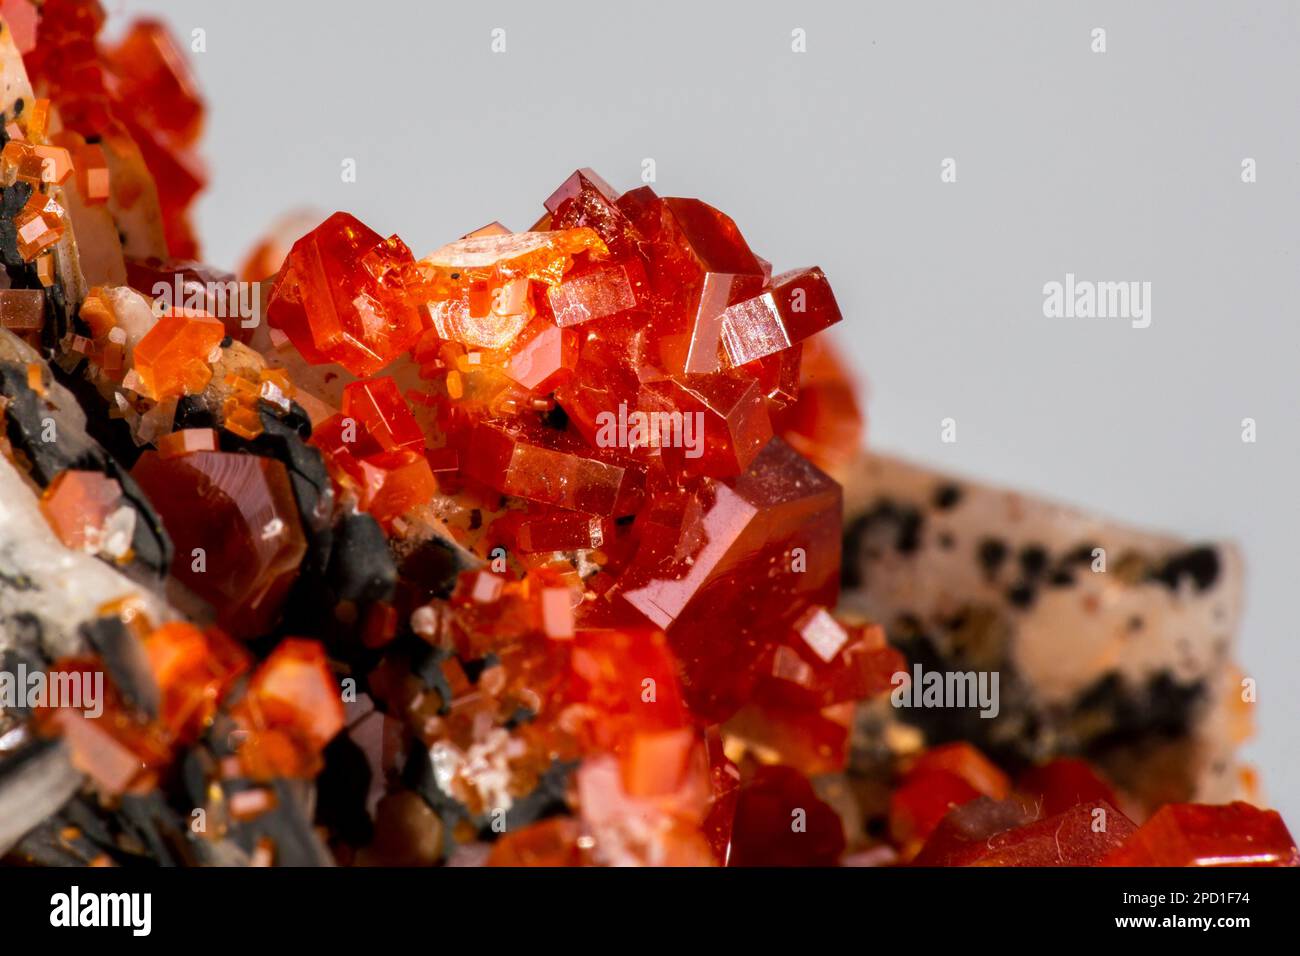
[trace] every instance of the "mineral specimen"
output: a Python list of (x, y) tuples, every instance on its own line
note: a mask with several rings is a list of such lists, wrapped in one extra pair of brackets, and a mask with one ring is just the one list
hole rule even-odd
[[(1234, 795), (1231, 744), (1241, 712), (1227, 703), (1226, 637), (1238, 610), (1238, 560), (1228, 547), (1189, 548), (876, 458), (854, 466), (864, 420), (847, 373), (820, 334), (843, 319), (828, 276), (816, 265), (774, 273), (729, 216), (700, 200), (616, 189), (589, 169), (573, 173), (543, 201), (541, 219), (520, 233), (494, 222), (421, 257), (345, 212), (272, 234), (233, 276), (202, 264), (188, 213), (205, 177), (195, 149), (206, 112), (178, 47), (158, 22), (138, 22), (107, 44), (94, 0), (0, 3), (3, 106), (0, 331), (0, 662), (70, 687), (104, 685), (92, 708), (61, 700), (0, 704), (0, 851), (13, 863), (824, 866), (861, 860), (918, 865), (1296, 865), (1297, 848), (1278, 815), (1241, 803), (1213, 807), (1184, 801)], [(916, 666), (957, 662), (1005, 674), (998, 721), (880, 711)], [(843, 568), (841, 479), (850, 479), (847, 563)], [(1112, 562), (1109, 577), (1087, 577), (1099, 550)]]

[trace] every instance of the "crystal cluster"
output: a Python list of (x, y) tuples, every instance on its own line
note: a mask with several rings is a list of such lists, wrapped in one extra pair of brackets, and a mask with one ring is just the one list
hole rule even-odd
[[(1297, 849), (1277, 815), (1248, 806), (1167, 805), (1141, 824), (1087, 762), (1063, 759), (1013, 774), (965, 742), (886, 748), (863, 714), (883, 701), (909, 663), (876, 622), (839, 609), (844, 471), (864, 425), (846, 374), (820, 333), (842, 320), (828, 277), (815, 265), (775, 273), (726, 214), (699, 200), (660, 196), (647, 185), (620, 193), (590, 170), (578, 170), (542, 201), (541, 217), (523, 232), (492, 223), (419, 258), (401, 241), (338, 211), (286, 243), (268, 239), (248, 259), (260, 323), (217, 307), (214, 289), (234, 278), (200, 263), (187, 211), (204, 178), (194, 153), (204, 110), (174, 43), (156, 23), (135, 25), (115, 47), (98, 38), (104, 15), (94, 0), (17, 1), (1, 6), (31, 93), (6, 107), (1, 243), (13, 288), (0, 290), (0, 322), (27, 364), (0, 361), (5, 462), (35, 488), (55, 546), (141, 582), (142, 595), (97, 605), (65, 647), (36, 649), (52, 675), (106, 675), (103, 715), (51, 701), (0, 741), (62, 739), (84, 786), (77, 807), (107, 823), (94, 833), (55, 812), (11, 851), (21, 861), (125, 862), (144, 851), (113, 837), (125, 799), (152, 799), (152, 825), (179, 862), (779, 865), (866, 862), (973, 865), (1293, 864)], [(66, 390), (84, 408), (49, 446), (32, 436)], [(158, 296), (158, 282), (196, 296)]]

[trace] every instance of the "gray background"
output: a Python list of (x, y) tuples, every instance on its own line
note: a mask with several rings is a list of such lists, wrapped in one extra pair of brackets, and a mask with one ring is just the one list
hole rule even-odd
[[(1259, 735), (1248, 754), (1262, 766), (1267, 795), (1300, 827), (1300, 708), (1296, 550), (1300, 535), (1297, 374), (1300, 222), (1300, 5), (1294, 2), (1042, 3), (642, 3), (216, 2), (104, 0), (111, 14), (159, 12), (184, 36), (203, 27), (209, 48), (192, 59), (211, 106), (205, 144), (213, 177), (198, 219), (210, 261), (232, 267), (271, 220), (294, 207), (350, 210), (381, 233), (399, 232), (418, 256), (494, 218), (522, 230), (539, 214), (541, 201), (576, 166), (591, 165), (621, 190), (639, 184), (642, 158), (655, 159), (660, 193), (701, 197), (733, 215), (754, 247), (781, 268), (818, 262), (828, 272), (847, 318), (837, 335), (869, 386), (870, 440), (877, 446), (1194, 537), (1234, 536), (1245, 547), (1251, 578), (1241, 658), (1259, 684)], [(1041, 286), (1070, 272), (1087, 279), (1151, 281), (1153, 324), (1139, 331), (1120, 319), (1044, 319)], [(957, 418), (958, 443), (940, 443), (939, 421)], [(1240, 420), (1257, 419), (1258, 443), (1242, 444)], [(507, 29), (507, 53), (490, 52), (491, 28)], [(1240, 182), (1242, 158), (1257, 159), (1258, 183)], [(940, 183), (940, 161), (957, 159), (958, 182)], [(1090, 52), (1090, 31), (1106, 27), (1108, 52)], [(790, 52), (792, 28), (807, 30), (807, 53)], [(357, 159), (358, 182), (341, 182), (343, 158)]]

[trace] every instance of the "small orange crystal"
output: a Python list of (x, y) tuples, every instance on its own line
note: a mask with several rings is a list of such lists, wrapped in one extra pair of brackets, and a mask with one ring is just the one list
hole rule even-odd
[(212, 371), (209, 359), (226, 335), (224, 325), (213, 318), (174, 314), (161, 317), (134, 349), (134, 370), (140, 381), (140, 392), (150, 398), (156, 400), (201, 392), (212, 378)]
[(344, 727), (344, 711), (339, 688), (332, 675), (322, 646), (316, 641), (286, 637), (257, 669), (250, 680), (246, 695), (235, 708), (234, 716), (250, 733), (239, 752), (240, 761), (248, 775), (261, 779), (278, 775), (291, 776), (312, 775), (319, 766), (319, 756), (325, 745)]
[(23, 259), (29, 262), (59, 241), (64, 231), (63, 208), (50, 197), (36, 190), (13, 220), (19, 252)]
[(67, 547), (79, 550), (98, 550), (104, 525), (110, 515), (119, 507), (122, 497), (122, 489), (118, 482), (98, 471), (82, 471), (69, 469), (58, 474), (42, 495), (41, 506), (43, 513), (58, 537)]

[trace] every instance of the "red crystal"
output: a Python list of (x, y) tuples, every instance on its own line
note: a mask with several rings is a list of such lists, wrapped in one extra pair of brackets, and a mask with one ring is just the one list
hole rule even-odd
[(578, 352), (577, 334), (558, 327), (540, 318), (527, 326), (512, 345), (509, 358), (504, 370), (508, 376), (524, 388), (543, 393), (552, 391), (576, 367)]
[(757, 382), (720, 374), (654, 382), (643, 385), (641, 406), (645, 411), (680, 415), (682, 419), (681, 439), (656, 435), (665, 461), (673, 470), (691, 475), (726, 478), (739, 475), (748, 468), (773, 435), (764, 396)]
[(1125, 844), (1106, 857), (1101, 863), (1110, 866), (1300, 866), (1300, 853), (1292, 836), (1276, 811), (1260, 809), (1243, 802), (1235, 802), (1226, 805), (1170, 804), (1160, 808)]
[(729, 866), (828, 866), (836, 864), (845, 847), (843, 829), (839, 818), (831, 808), (817, 797), (811, 785), (803, 775), (790, 768), (777, 765), (758, 768), (753, 779), (740, 788), (735, 812)]
[(617, 204), (644, 238), (642, 248), (650, 262), (651, 288), (664, 304), (658, 338), (665, 370), (673, 373), (708, 374), (722, 369), (722, 311), (759, 293), (767, 275), (731, 218), (697, 199), (660, 198), (645, 186), (622, 195)]
[(342, 414), (354, 418), (385, 451), (396, 451), (402, 449), (423, 449), (425, 443), (423, 434), (392, 377), (384, 377), (350, 383), (343, 389)]
[(934, 747), (921, 754), (912, 764), (908, 772), (908, 778), (935, 772), (948, 772), (959, 776), (978, 792), (994, 799), (1004, 799), (1010, 791), (1010, 784), (1006, 775), (993, 763), (972, 745), (963, 741), (959, 741)]
[(198, 138), (203, 118), (204, 109), (196, 84), (183, 55), (164, 25), (154, 20), (136, 20), (117, 46), (107, 52), (106, 61), (116, 75), (118, 96), (132, 104), (132, 109), (140, 118), (178, 140), (180, 145), (188, 145)]
[[(865, 424), (865, 419), (857, 401), (851, 375), (824, 336), (817, 336), (802, 344), (802, 369), (798, 377), (797, 399), (773, 410), (772, 424), (775, 431), (800, 453), (834, 476), (841, 475), (860, 453)], [(775, 386), (788, 394), (789, 387)]]
[(1118, 801), (1111, 787), (1100, 778), (1092, 766), (1079, 758), (1059, 757), (1044, 765), (1027, 770), (1017, 779), (1016, 790), (1036, 801), (1043, 815), (1054, 815), (1081, 803), (1118, 805)]
[(785, 642), (772, 647), (761, 669), (762, 677), (756, 689), (756, 699), (772, 705), (803, 708), (824, 708), (840, 702), (866, 700), (890, 688), (894, 674), (905, 670), (906, 662), (902, 654), (886, 644), (883, 629), (875, 625), (846, 625), (838, 621), (824, 607), (813, 605), (795, 622)]
[(630, 260), (603, 265), (568, 275), (564, 281), (548, 290), (548, 302), (558, 326), (569, 327), (616, 315), (645, 305), (647, 282), (644, 268), (638, 260)]
[(202, 451), (170, 457), (146, 450), (131, 472), (159, 513), (176, 549), (171, 573), (214, 606), (221, 625), (242, 638), (266, 633), (279, 614), (280, 606), (294, 580), (306, 549), (293, 492), (284, 465), (274, 459), (234, 453)]
[(1104, 802), (1078, 804), (1062, 812), (1019, 824), (1026, 811), (1012, 801), (1000, 803), (982, 798), (951, 811), (913, 862), (925, 866), (1032, 866), (1043, 867), (1094, 866), (1130, 838), (1137, 828), (1118, 810)]
[(437, 490), (437, 482), (423, 454), (408, 448), (368, 456), (359, 462), (360, 481), (359, 486), (360, 497), (359, 506), (385, 525), (428, 501)]
[(640, 473), (628, 463), (621, 464), (551, 429), (531, 428), (505, 421), (484, 421), (475, 429), (464, 466), (465, 475), (501, 492), (544, 504), (595, 515), (627, 514), (634, 509), (641, 485)]
[(151, 633), (145, 640), (144, 645), (150, 666), (161, 693), (160, 719), (179, 743), (192, 743), (209, 726), (221, 700), (236, 678), (249, 668), (248, 654), (215, 628), (205, 632), (185, 622), (169, 622)]
[[(681, 660), (688, 700), (702, 718), (719, 721), (734, 712), (749, 696), (759, 676), (759, 665), (768, 649), (785, 640), (793, 623), (810, 604), (832, 605), (837, 594), (840, 547), (840, 488), (776, 439), (751, 464), (747, 471), (730, 482), (710, 481), (694, 487), (658, 489), (637, 519), (641, 546), (608, 597), (622, 614), (631, 609), (667, 632)], [(733, 635), (727, 642), (716, 639), (720, 632)]]
[(785, 273), (772, 279), (769, 288), (757, 296), (737, 303), (722, 311), (721, 336), (728, 366), (738, 367), (781, 352), (839, 321), (841, 317), (836, 301), (824, 274), (819, 267)]
[(409, 302), (404, 292), (395, 285), (401, 272), (414, 262), (408, 248), (396, 237), (385, 240), (350, 215), (339, 211), (294, 244), (272, 288), (265, 316), (270, 326), (284, 331), (303, 357), (313, 364), (336, 362), (358, 376), (371, 375), (411, 347), (427, 322), (424, 310)]

